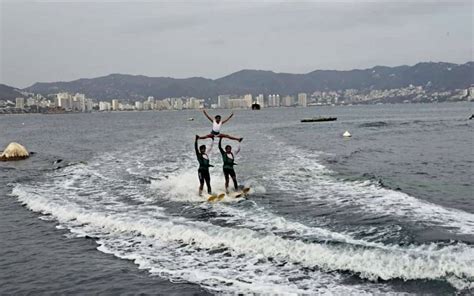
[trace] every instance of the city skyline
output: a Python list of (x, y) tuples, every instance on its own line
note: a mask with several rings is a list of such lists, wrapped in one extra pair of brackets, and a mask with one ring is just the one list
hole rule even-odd
[[(211, 2), (210, 6), (202, 3), (121, 3), (37, 3), (2, 1), (1, 62), (0, 83), (22, 88), (37, 82), (68, 81), (86, 77), (98, 77), (113, 73), (139, 74), (156, 77), (208, 77), (213, 79), (243, 69), (258, 69), (289, 73), (305, 73), (318, 69), (365, 69), (377, 65), (411, 65), (421, 61), (440, 61), (463, 63), (472, 59), (472, 3), (407, 2), (401, 3), (333, 3), (310, 2), (296, 4), (271, 2), (261, 3)], [(24, 21), (18, 22), (19, 15)]]

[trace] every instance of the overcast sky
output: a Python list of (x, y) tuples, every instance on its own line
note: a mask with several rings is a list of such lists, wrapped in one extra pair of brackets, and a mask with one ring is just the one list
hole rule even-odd
[(37, 82), (62, 81), (101, 76), (113, 73), (137, 74), (181, 78), (195, 76), (218, 78), (242, 69), (259, 69), (280, 72), (304, 73), (319, 69), (340, 69), (367, 68), (377, 65), (411, 65), (421, 61), (440, 61), (463, 63), (473, 59), (473, 1), (461, 2), (441, 2), (411, 1), (397, 2), (379, 1), (325, 2), (317, 1), (292, 3), (279, 1), (246, 2), (224, 1), (215, 2), (193, 1), (175, 1), (147, 3), (138, 1), (115, 2), (99, 1), (41, 1), (33, 2), (0, 0), (1, 21), (0, 82), (17, 87), (25, 87)]

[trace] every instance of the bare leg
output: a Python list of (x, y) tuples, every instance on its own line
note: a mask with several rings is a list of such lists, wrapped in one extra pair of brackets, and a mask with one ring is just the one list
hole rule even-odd
[(236, 137), (226, 134), (220, 134), (219, 137), (223, 138), (227, 138), (232, 140), (239, 141), (239, 142), (242, 141), (243, 138), (241, 137)]
[(203, 139), (207, 139), (212, 138), (212, 140), (215, 136), (213, 134), (209, 134), (205, 136), (200, 136), (197, 138), (202, 140)]

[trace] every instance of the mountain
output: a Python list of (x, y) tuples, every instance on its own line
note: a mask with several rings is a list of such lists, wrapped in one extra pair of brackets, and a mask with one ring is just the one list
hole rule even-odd
[(15, 88), (4, 84), (0, 84), (0, 100), (13, 100), (18, 97), (21, 97), (22, 95), (19, 90)]
[(107, 76), (89, 79), (81, 79), (68, 82), (37, 83), (25, 89), (30, 92), (39, 93), (45, 95), (58, 92), (83, 93), (90, 97), (104, 100), (119, 99), (131, 100), (145, 98), (149, 96), (160, 98), (186, 96), (193, 96), (201, 98), (214, 98), (221, 94), (244, 94), (248, 93), (257, 94), (261, 93), (266, 94), (277, 93), (283, 95), (304, 92), (312, 93), (317, 90), (324, 91), (351, 89), (365, 90), (374, 89), (389, 89), (405, 87), (409, 85), (424, 86), (433, 90), (450, 90), (468, 87), (474, 83), (474, 61), (463, 64), (441, 63), (420, 63), (413, 66), (403, 66), (393, 67), (377, 66), (369, 69), (345, 71), (325, 70), (319, 70), (304, 74), (276, 73), (271, 71), (251, 70), (243, 70), (215, 80), (197, 77), (182, 79), (177, 79), (166, 77), (150, 77), (139, 75), (112, 74)]

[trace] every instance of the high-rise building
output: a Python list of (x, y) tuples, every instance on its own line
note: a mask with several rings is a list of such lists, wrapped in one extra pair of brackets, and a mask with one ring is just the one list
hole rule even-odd
[(25, 106), (25, 102), (24, 98), (20, 97), (16, 98), (16, 108), (23, 109)]
[(73, 106), (73, 102), (72, 97), (69, 93), (59, 93), (55, 96), (57, 96), (57, 107), (60, 107), (66, 110), (72, 110)]
[(256, 98), (256, 101), (260, 106), (262, 109), (264, 106), (264, 96), (263, 94), (259, 94)]
[(173, 108), (177, 110), (182, 110), (183, 108), (183, 100), (181, 98), (177, 98), (174, 102)]
[(169, 99), (163, 99), (165, 100), (161, 100), (161, 109), (170, 110), (171, 108), (171, 104)]
[(146, 101), (144, 102), (143, 103), (143, 109), (146, 110), (151, 110), (152, 108), (152, 103), (148, 102), (150, 101)]
[(303, 107), (307, 107), (307, 94), (305, 93), (299, 93), (298, 96), (298, 105)]
[(85, 99), (85, 107), (84, 111), (87, 112), (91, 112), (93, 110), (94, 104), (92, 99)]
[(84, 112), (86, 111), (86, 99), (84, 94), (76, 93), (73, 97), (73, 109), (77, 111)]
[(287, 107), (294, 106), (294, 97), (292, 96), (286, 95), (288, 96), (285, 96), (282, 100), (281, 105)]
[(112, 102), (112, 110), (114, 111), (118, 111), (120, 106), (120, 104), (119, 100), (115, 99), (113, 99)]
[(105, 102), (101, 101), (100, 103), (99, 101), (99, 111), (110, 111), (111, 109), (111, 103), (109, 102)]
[(30, 107), (34, 105), (36, 105), (36, 101), (35, 99), (30, 97), (31, 98), (27, 98), (26, 102), (26, 106)]
[(231, 107), (229, 105), (230, 95), (219, 95), (218, 98), (218, 104), (219, 108), (227, 108)]
[(142, 109), (143, 111), (143, 103), (139, 101), (136, 101), (135, 104), (135, 110), (141, 111)]
[(268, 95), (268, 106), (271, 107), (279, 107), (280, 105), (280, 96), (278, 94)]
[(251, 94), (248, 94), (244, 95), (243, 99), (244, 103), (243, 101), (243, 106), (241, 107), (246, 108), (251, 108), (253, 101), (252, 95)]

